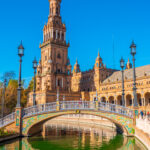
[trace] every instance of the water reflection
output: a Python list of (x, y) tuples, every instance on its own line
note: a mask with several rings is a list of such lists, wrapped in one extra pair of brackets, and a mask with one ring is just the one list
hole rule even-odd
[(38, 134), (33, 137), (20, 139), (20, 140), (13, 141), (4, 145), (0, 146), (0, 150), (79, 150), (91, 150), (95, 149), (102, 150), (144, 150), (145, 148), (137, 139), (124, 137), (121, 135), (117, 135), (115, 128), (100, 126), (101, 125), (90, 124), (78, 122), (61, 122), (57, 120), (51, 120), (43, 125), (42, 128), (42, 132)]

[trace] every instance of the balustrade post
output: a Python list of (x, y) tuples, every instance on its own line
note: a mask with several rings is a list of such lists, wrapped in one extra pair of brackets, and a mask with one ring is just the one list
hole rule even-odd
[(62, 107), (64, 111), (65, 109), (65, 96), (63, 96), (63, 100)]
[(96, 100), (95, 106), (95, 110), (98, 111), (98, 106), (99, 102), (97, 101)]
[(56, 111), (60, 111), (60, 102), (58, 101), (56, 101)]
[(22, 108), (21, 107), (17, 107), (15, 111), (16, 112), (15, 119), (15, 131), (20, 135), (18, 136), (22, 136)]
[(62, 107), (63, 105), (63, 110), (65, 110), (65, 102), (63, 100), (63, 104)]
[(133, 112), (133, 125), (136, 126), (136, 120), (138, 116), (138, 107), (134, 107)]

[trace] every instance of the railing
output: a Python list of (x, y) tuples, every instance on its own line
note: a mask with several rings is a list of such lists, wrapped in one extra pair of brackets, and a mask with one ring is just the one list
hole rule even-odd
[(126, 116), (132, 118), (133, 118), (133, 110), (126, 107), (120, 106), (121, 105), (111, 104), (100, 102), (98, 104), (98, 109), (99, 111), (103, 111), (107, 112), (114, 113)]
[(12, 113), (3, 118), (0, 119), (0, 128), (1, 128), (15, 121), (15, 113), (16, 112)]
[(60, 110), (78, 110), (76, 109), (85, 110), (94, 110), (95, 108), (95, 103), (94, 103), (90, 101), (63, 101), (61, 102), (60, 103)]
[[(22, 117), (29, 117), (33, 115), (37, 115), (39, 114), (52, 112), (64, 110), (91, 110), (102, 111), (110, 113), (115, 113), (121, 115), (127, 116), (128, 117), (133, 118), (133, 110), (130, 109), (119, 105), (105, 103), (101, 102), (85, 101), (61, 101), (57, 103), (55, 102), (44, 104), (42, 104), (38, 105), (23, 109), (22, 113)], [(13, 113), (1, 119), (0, 120), (0, 128), (5, 126), (15, 121), (15, 113)]]
[(130, 109), (125, 107), (113, 104), (111, 104), (100, 102), (97, 103), (92, 101), (60, 101), (58, 105), (55, 103), (57, 102), (51, 103), (43, 104), (35, 106), (34, 106), (24, 109), (23, 113), (23, 117), (28, 117), (34, 115), (50, 112), (55, 111), (57, 110), (57, 106), (58, 107), (60, 111), (63, 110), (95, 110), (107, 112), (114, 113), (130, 117), (131, 118), (133, 118), (133, 110)]
[(44, 113), (51, 112), (52, 111), (56, 111), (56, 106), (57, 108), (56, 102), (52, 102), (54, 103), (50, 103), (38, 105), (27, 108), (24, 109), (22, 115), (22, 117), (26, 117), (39, 114)]

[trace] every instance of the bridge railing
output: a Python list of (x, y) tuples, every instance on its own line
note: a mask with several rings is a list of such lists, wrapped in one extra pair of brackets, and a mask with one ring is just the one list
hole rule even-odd
[(15, 112), (12, 113), (6, 116), (5, 117), (0, 119), (0, 128), (1, 128), (15, 121)]
[(39, 114), (53, 111), (56, 111), (56, 106), (57, 108), (56, 102), (52, 102), (54, 103), (48, 103), (34, 106), (27, 108), (24, 109), (22, 115), (22, 117), (26, 117)]
[(133, 110), (129, 109), (129, 108), (118, 105), (112, 104), (108, 103), (110, 104), (102, 102), (98, 102), (98, 110), (107, 112), (114, 113), (121, 115), (123, 115), (128, 117), (133, 118)]
[(60, 110), (75, 110), (79, 109), (82, 110), (80, 109), (85, 110), (94, 110), (95, 108), (95, 103), (94, 103), (90, 101), (63, 101), (61, 102), (60, 103)]
[(59, 108), (59, 110), (94, 110), (103, 111), (107, 112), (114, 113), (130, 117), (131, 118), (133, 118), (133, 110), (130, 109), (119, 105), (105, 103), (101, 102), (85, 101), (61, 101), (57, 104), (56, 102), (44, 104), (39, 105), (30, 107), (23, 110), (23, 117), (26, 117), (39, 114), (48, 112), (55, 111)]
[[(23, 109), (22, 112), (22, 117), (28, 117), (34, 115), (56, 111), (63, 110), (92, 110), (108, 112), (126, 116), (132, 118), (133, 118), (133, 110), (125, 107), (113, 104), (104, 103), (102, 102), (84, 101), (61, 101), (59, 102), (55, 102), (38, 105)], [(15, 121), (15, 113), (13, 113), (1, 119), (0, 120), (0, 128), (5, 126)]]

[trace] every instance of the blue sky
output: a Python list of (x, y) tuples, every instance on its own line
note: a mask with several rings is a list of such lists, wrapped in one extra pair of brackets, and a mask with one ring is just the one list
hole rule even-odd
[[(115, 68), (120, 70), (119, 64), (120, 58), (123, 56), (126, 62), (129, 57), (131, 59), (129, 47), (133, 39), (137, 45), (136, 66), (140, 66), (150, 64), (150, 27), (150, 0), (91, 0), (62, 0), (61, 9), (62, 20), (66, 23), (67, 29), (67, 39), (70, 43), (69, 56), (73, 66), (77, 57), (82, 70), (87, 70), (93, 67), (99, 50), (102, 58), (107, 67), (112, 68), (113, 66), (113, 40), (114, 38), (115, 56)], [(19, 59), (17, 55), (17, 48), (22, 39), (25, 49), (25, 55), (23, 58), (23, 62), (22, 77), (25, 78), (32, 77), (33, 73), (32, 65), (32, 61), (36, 55), (38, 61), (40, 58), (40, 52), (39, 45), (43, 37), (42, 32), (44, 24), (47, 22), (49, 11), (49, 4), (48, 0), (3, 0), (0, 4), (0, 74), (2, 74), (6, 71), (14, 70), (18, 78)]]

